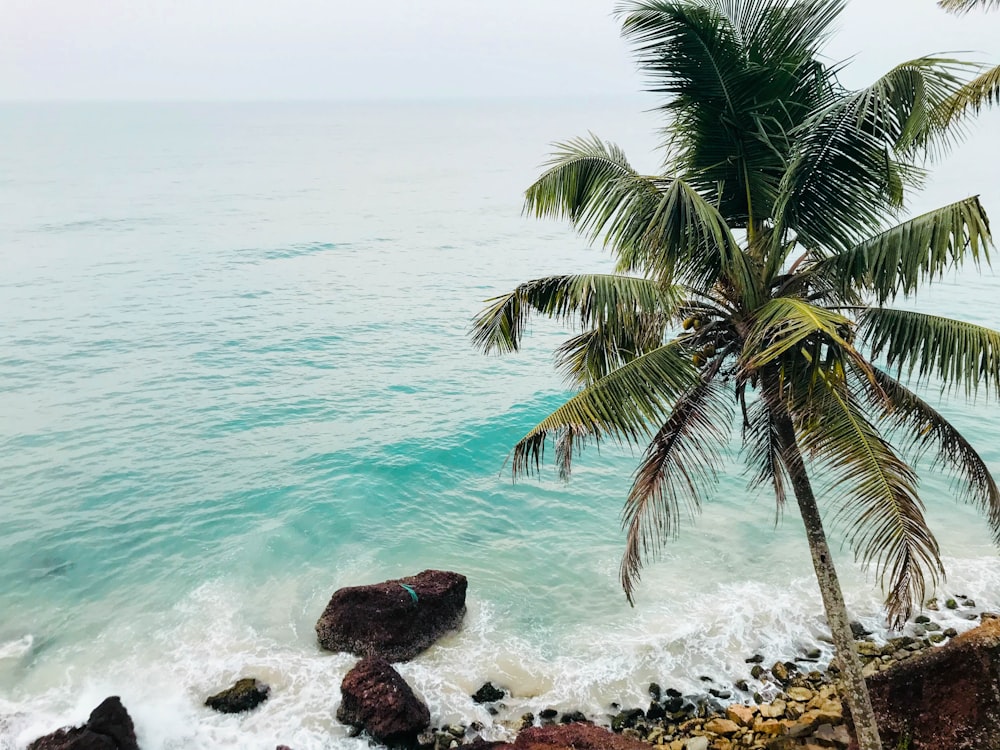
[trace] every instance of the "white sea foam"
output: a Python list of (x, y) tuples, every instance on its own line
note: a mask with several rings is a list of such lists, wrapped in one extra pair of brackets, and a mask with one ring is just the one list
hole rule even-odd
[[(366, 742), (351, 737), (335, 718), (341, 680), (355, 661), (353, 656), (322, 652), (316, 645), (310, 621), (316, 614), (304, 611), (296, 587), (275, 580), (250, 596), (231, 583), (216, 581), (201, 585), (172, 611), (109, 630), (87, 647), (85, 663), (78, 645), (55, 646), (23, 668), (28, 689), (0, 698), (0, 748), (22, 748), (34, 738), (63, 725), (80, 723), (106, 695), (120, 695), (135, 720), (142, 747), (148, 750), (271, 747), (284, 742), (297, 750), (362, 749)], [(767, 661), (792, 658), (818, 644), (827, 660), (832, 650), (812, 578), (804, 577), (780, 586), (749, 581), (715, 585), (695, 598), (646, 608), (629, 622), (597, 625), (582, 621), (542, 642), (511, 628), (494, 605), (471, 594), (465, 626), (398, 670), (428, 703), (434, 724), (481, 722), (486, 738), (508, 738), (522, 713), (552, 707), (561, 710), (579, 709), (599, 720), (612, 714), (611, 702), (630, 707), (647, 703), (646, 685), (652, 681), (690, 693), (704, 693), (708, 687), (732, 690), (732, 682), (748, 676), (747, 656), (759, 652)], [(993, 559), (947, 560), (951, 575), (948, 590), (977, 599), (976, 611), (996, 604), (995, 592), (1000, 590), (1000, 568)], [(271, 699), (252, 713), (234, 716), (219, 715), (201, 705), (206, 696), (248, 674), (272, 685)], [(512, 691), (496, 718), (468, 697), (487, 679)], [(852, 591), (856, 606), (867, 608), (864, 620), (882, 639), (891, 634), (879, 625), (877, 592)], [(968, 607), (931, 613), (942, 626), (966, 630)], [(30, 651), (30, 637), (3, 644), (1, 653), (23, 655)], [(266, 614), (255, 608), (258, 599), (271, 602)], [(733, 701), (747, 697), (736, 691)]]

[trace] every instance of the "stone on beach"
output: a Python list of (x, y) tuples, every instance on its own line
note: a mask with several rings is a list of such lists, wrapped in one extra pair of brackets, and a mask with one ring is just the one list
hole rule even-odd
[(243, 678), (238, 680), (230, 687), (206, 699), (205, 705), (221, 713), (239, 713), (252, 710), (267, 700), (270, 692), (270, 687), (257, 679), (251, 678)]
[(337, 719), (343, 723), (365, 730), (378, 742), (391, 745), (414, 743), (418, 735), (429, 726), (430, 716), (428, 708), (415, 694), (399, 673), (384, 659), (377, 657), (364, 658), (347, 673), (341, 686), (342, 700), (337, 712)]
[(443, 635), (459, 626), (465, 614), (466, 577), (455, 572), (427, 570), (413, 576), (370, 585), (343, 588), (335, 592), (316, 625), (316, 630), (320, 646), (331, 651), (343, 651), (362, 656), (378, 656), (392, 662), (409, 661), (430, 646)]
[(519, 733), (513, 743), (479, 743), (474, 747), (493, 750), (650, 750), (650, 744), (611, 733), (605, 728), (586, 723), (573, 723), (569, 724), (527, 728)]
[(496, 702), (504, 698), (506, 692), (502, 689), (498, 688), (488, 681), (481, 686), (471, 697), (475, 703), (480, 704)]
[(82, 727), (60, 729), (53, 733), (37, 739), (28, 746), (28, 750), (139, 750), (132, 720), (117, 695), (108, 698), (92, 711), (86, 723)]

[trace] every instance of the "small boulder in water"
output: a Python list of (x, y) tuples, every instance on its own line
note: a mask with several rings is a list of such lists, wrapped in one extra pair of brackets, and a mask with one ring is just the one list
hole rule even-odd
[(207, 698), (205, 705), (221, 713), (239, 713), (252, 710), (268, 699), (271, 687), (253, 678), (244, 678), (239, 680), (231, 687)]
[(428, 708), (415, 694), (399, 673), (385, 659), (373, 657), (363, 659), (348, 672), (341, 685), (342, 700), (336, 715), (339, 722), (363, 729), (377, 741), (389, 745), (412, 745), (418, 736), (429, 726), (430, 716)]
[(479, 688), (472, 696), (473, 701), (478, 704), (491, 703), (501, 700), (505, 696), (506, 692), (502, 689), (498, 688), (488, 681)]
[(332, 651), (343, 651), (362, 656), (377, 656), (393, 662), (410, 660), (430, 646), (444, 634), (460, 625), (465, 614), (466, 577), (455, 572), (427, 570), (415, 576), (369, 585), (343, 588), (334, 593), (316, 626), (317, 637), (322, 648)]
[(112, 696), (103, 701), (90, 715), (85, 725), (74, 728), (64, 728), (36, 740), (28, 746), (28, 750), (138, 750), (133, 721), (117, 696)]

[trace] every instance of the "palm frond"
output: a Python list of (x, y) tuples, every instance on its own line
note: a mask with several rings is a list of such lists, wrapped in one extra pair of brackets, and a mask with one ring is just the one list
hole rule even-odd
[(622, 365), (663, 344), (669, 319), (666, 315), (639, 313), (632, 322), (620, 318), (611, 325), (599, 325), (570, 338), (556, 350), (556, 367), (564, 372), (570, 385), (577, 387), (585, 387), (605, 376)]
[(871, 349), (872, 360), (883, 356), (888, 367), (923, 382), (933, 377), (946, 389), (962, 388), (967, 395), (974, 395), (981, 387), (987, 392), (1000, 390), (1000, 332), (962, 321), (917, 312), (877, 307), (868, 308), (859, 315), (859, 331)]
[(1000, 8), (1000, 0), (939, 0), (939, 6), (948, 11), (958, 13), (965, 13), (978, 8), (986, 10), (996, 9)]
[(834, 345), (849, 353), (853, 351), (846, 337), (850, 336), (851, 320), (838, 312), (811, 304), (804, 300), (792, 297), (778, 297), (768, 301), (756, 311), (754, 324), (747, 336), (743, 356), (744, 365), (752, 369), (758, 369), (779, 358), (787, 352), (800, 349), (806, 341), (811, 339), (809, 349), (818, 352), (818, 348)]
[(1000, 491), (987, 464), (962, 434), (939, 412), (915, 393), (883, 370), (874, 368), (878, 393), (868, 390), (870, 403), (875, 410), (880, 411), (880, 422), (887, 424), (892, 434), (899, 434), (917, 459), (934, 449), (933, 467), (950, 470), (963, 487), (962, 497), (972, 503), (988, 518), (996, 543), (1000, 545)]
[(849, 250), (824, 257), (811, 265), (808, 270), (814, 275), (826, 278), (830, 286), (838, 290), (840, 298), (852, 298), (859, 290), (873, 293), (879, 305), (901, 293), (905, 298), (913, 293), (919, 284), (941, 276), (946, 269), (958, 266), (969, 256), (977, 265), (981, 258), (989, 262), (988, 252), (991, 241), (989, 221), (978, 197), (971, 197), (913, 218), (860, 243)]
[(681, 504), (685, 501), (692, 514), (700, 509), (702, 493), (715, 482), (720, 453), (728, 438), (732, 415), (731, 403), (726, 398), (726, 388), (716, 380), (714, 371), (678, 399), (669, 417), (652, 439), (638, 468), (623, 511), (623, 527), (626, 532), (626, 548), (621, 565), (621, 581), (630, 604), (645, 560), (661, 551), (663, 542), (676, 534), (681, 514)]
[(782, 446), (776, 423), (767, 407), (767, 398), (761, 398), (756, 400), (744, 409), (743, 447), (746, 464), (754, 473), (748, 485), (753, 488), (769, 484), (775, 493), (776, 511), (779, 517), (787, 501), (787, 488), (791, 486), (787, 467), (784, 462)]
[(832, 252), (843, 252), (880, 229), (902, 207), (906, 188), (921, 183), (924, 172), (906, 159), (911, 155), (946, 145), (955, 132), (943, 119), (940, 106), (962, 86), (969, 65), (955, 60), (927, 57), (902, 63), (867, 88), (836, 97), (799, 126), (795, 133), (798, 147), (783, 181), (781, 203), (775, 211), (783, 231), (794, 231), (806, 246), (827, 248)]
[(716, 282), (724, 281), (738, 289), (742, 295), (752, 299), (755, 293), (755, 274), (752, 261), (742, 249), (719, 211), (683, 180), (675, 179), (662, 188), (662, 199), (650, 221), (643, 242), (618, 248), (619, 258), (617, 271), (637, 271), (661, 280), (674, 280), (699, 289), (711, 289)]
[(985, 71), (964, 85), (946, 100), (942, 104), (939, 111), (941, 119), (948, 123), (962, 119), (971, 112), (978, 114), (985, 106), (1000, 104), (1000, 66), (996, 66)]
[(698, 192), (716, 204), (729, 226), (740, 228), (770, 215), (791, 145), (788, 134), (796, 123), (817, 104), (820, 90), (831, 76), (817, 61), (818, 48), (843, 4), (840, 0), (804, 0), (795, 4), (777, 0), (750, 0), (740, 3), (717, 0), (687, 2), (640, 0), (619, 5), (618, 13), (623, 17), (623, 34), (633, 46), (641, 69), (647, 74), (650, 91), (667, 97), (662, 108), (670, 119), (666, 129), (671, 172), (682, 175)]
[(924, 518), (923, 505), (917, 492), (917, 478), (911, 466), (903, 460), (864, 415), (854, 395), (844, 382), (824, 377), (810, 388), (807, 405), (793, 415), (803, 450), (827, 480), (823, 496), (832, 498), (839, 506), (835, 521), (845, 528), (848, 542), (862, 563), (873, 566), (887, 593), (886, 605), (892, 627), (900, 627), (910, 615), (913, 605), (923, 601), (929, 579), (933, 587), (942, 571), (938, 545)]
[(525, 211), (540, 218), (568, 218), (576, 229), (592, 241), (603, 240), (606, 245), (616, 248), (627, 248), (644, 240), (650, 221), (662, 199), (659, 188), (653, 179), (638, 174), (630, 165), (623, 151), (613, 143), (602, 141), (593, 134), (588, 138), (578, 138), (555, 144), (557, 149), (548, 163), (546, 171), (525, 192)]
[(473, 320), (472, 333), (473, 343), (485, 352), (507, 353), (519, 350), (526, 325), (533, 312), (586, 329), (597, 327), (621, 328), (649, 316), (669, 316), (678, 306), (681, 290), (646, 279), (612, 274), (587, 274), (546, 277), (523, 283), (510, 293), (487, 300), (490, 304)]
[(555, 436), (559, 448), (561, 473), (566, 474), (571, 463), (574, 449), (587, 443), (607, 438), (624, 444), (637, 445), (648, 436), (650, 425), (660, 423), (670, 412), (676, 400), (698, 381), (699, 373), (684, 348), (676, 342), (670, 342), (628, 362), (581, 391), (542, 421), (515, 445), (511, 455), (514, 476), (537, 472), (543, 459), (546, 441)]

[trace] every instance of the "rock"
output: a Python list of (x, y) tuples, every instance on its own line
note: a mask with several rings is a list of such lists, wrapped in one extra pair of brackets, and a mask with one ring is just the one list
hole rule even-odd
[(521, 723), (520, 726), (520, 730), (523, 730), (534, 725), (535, 717), (533, 713), (529, 712), (521, 715), (520, 719)]
[(953, 610), (957, 609), (958, 605), (957, 601), (953, 598), (948, 598), (945, 603), (946, 608)]
[(795, 701), (807, 702), (813, 698), (814, 692), (808, 688), (800, 687), (791, 687), (786, 690), (788, 697)]
[(754, 655), (746, 659), (745, 658), (745, 662), (751, 664), (759, 664), (764, 661), (764, 657), (759, 654), (754, 654)]
[(612, 731), (621, 733), (625, 728), (632, 728), (641, 720), (646, 717), (642, 709), (638, 708), (619, 712), (612, 720), (611, 725)]
[(28, 746), (28, 750), (138, 750), (134, 726), (130, 716), (117, 695), (106, 699), (92, 711), (86, 723), (82, 727), (60, 729), (51, 734), (38, 738)]
[(238, 713), (252, 710), (267, 700), (270, 692), (270, 687), (254, 678), (243, 678), (238, 680), (230, 687), (206, 699), (203, 704), (221, 713)]
[(849, 625), (855, 639), (860, 639), (866, 636), (871, 635), (871, 631), (867, 630), (859, 621), (851, 621)]
[(655, 721), (665, 718), (666, 714), (666, 710), (662, 704), (658, 703), (655, 700), (651, 702), (649, 707), (646, 712), (645, 716), (646, 720)]
[(966, 599), (963, 603), (965, 607), (974, 607), (976, 606), (976, 602), (974, 600), (970, 599)]
[(325, 650), (350, 652), (360, 656), (379, 656), (391, 662), (411, 660), (446, 633), (460, 625), (466, 611), (465, 602), (467, 579), (459, 574), (445, 571), (427, 570), (413, 576), (371, 585), (342, 588), (334, 593), (316, 626), (318, 641)]
[(660, 701), (662, 697), (662, 689), (660, 685), (655, 682), (651, 682), (648, 687), (648, 692), (653, 701)]
[(927, 650), (868, 679), (869, 690), (885, 747), (893, 748), (902, 742), (910, 742), (909, 747), (930, 750), (1000, 750), (1000, 621), (993, 620), (959, 636), (939, 648)]
[(415, 695), (410, 687), (392, 666), (384, 658), (364, 658), (347, 673), (341, 686), (342, 700), (337, 710), (337, 719), (345, 724), (361, 728), (379, 742), (386, 744), (412, 744), (418, 735), (429, 726), (430, 718), (427, 706)]
[(738, 704), (733, 704), (727, 707), (726, 716), (729, 720), (735, 722), (741, 726), (748, 727), (752, 726), (755, 713), (751, 707)]
[(847, 747), (850, 742), (850, 735), (846, 726), (840, 725), (823, 724), (817, 728), (813, 734), (813, 739), (820, 741), (828, 746), (843, 747)]
[(759, 679), (765, 674), (765, 669), (759, 664), (755, 664), (751, 670), (751, 676), (755, 679)]
[[(518, 734), (513, 743), (490, 743), (483, 748), (487, 747), (491, 750), (650, 750), (650, 746), (646, 743), (610, 733), (607, 729), (590, 724), (580, 723), (528, 728)], [(472, 745), (470, 750), (478, 746)]]
[(563, 713), (559, 720), (563, 724), (577, 723), (582, 722), (587, 722), (588, 720), (587, 716), (582, 712), (577, 710)]
[(730, 736), (736, 733), (739, 729), (739, 724), (729, 719), (715, 718), (706, 722), (704, 726), (705, 731), (724, 736)]
[(699, 736), (687, 740), (684, 744), (684, 750), (709, 750), (709, 741), (707, 737)]
[(789, 677), (789, 672), (787, 666), (780, 662), (776, 662), (771, 669), (771, 673), (778, 681), (783, 683), (788, 681)]
[(806, 650), (805, 655), (807, 659), (817, 660), (821, 658), (822, 654), (821, 650), (818, 648), (814, 648)]
[(539, 718), (546, 721), (550, 721), (555, 719), (558, 715), (558, 711), (555, 709), (551, 707), (544, 709), (539, 712)]
[(666, 712), (671, 714), (675, 714), (683, 710), (685, 703), (684, 699), (678, 695), (674, 697), (671, 697), (666, 700), (663, 705)]
[(505, 690), (495, 687), (492, 683), (488, 681), (481, 686), (472, 696), (472, 700), (477, 704), (492, 703), (501, 700), (506, 694)]
[(946, 636), (942, 633), (932, 633), (929, 637), (929, 642), (936, 644), (944, 642), (946, 640)]
[(787, 706), (786, 702), (778, 699), (768, 704), (761, 705), (759, 709), (760, 715), (765, 718), (779, 718), (783, 716)]

